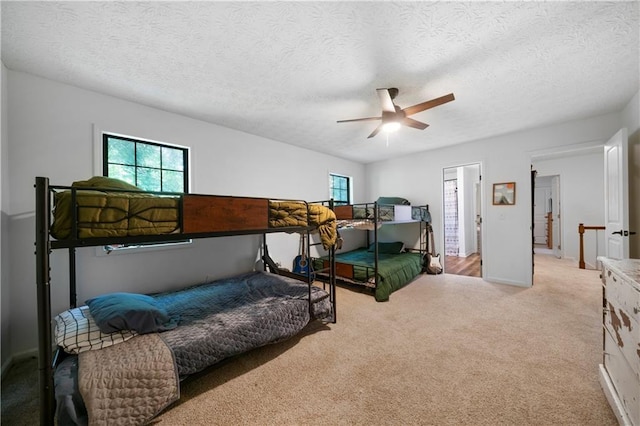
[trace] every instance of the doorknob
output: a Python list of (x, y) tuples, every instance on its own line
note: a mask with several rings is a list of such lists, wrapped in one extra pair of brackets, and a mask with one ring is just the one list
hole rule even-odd
[(635, 231), (619, 230), (621, 231), (616, 231), (612, 232), (612, 235), (619, 235), (623, 236), (635, 235), (636, 233)]

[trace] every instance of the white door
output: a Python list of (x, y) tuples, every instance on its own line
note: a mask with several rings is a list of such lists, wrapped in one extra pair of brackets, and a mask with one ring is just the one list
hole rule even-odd
[(610, 258), (625, 259), (629, 257), (629, 239), (628, 194), (628, 165), (627, 161), (628, 139), (627, 128), (622, 128), (604, 145), (604, 166), (605, 214), (605, 255)]
[(562, 257), (561, 248), (561, 213), (560, 206), (561, 208), (560, 197), (560, 176), (557, 175), (552, 177), (552, 187), (551, 189), (552, 193), (551, 197), (552, 197), (551, 209), (553, 217), (552, 228), (553, 252), (555, 257), (560, 258)]

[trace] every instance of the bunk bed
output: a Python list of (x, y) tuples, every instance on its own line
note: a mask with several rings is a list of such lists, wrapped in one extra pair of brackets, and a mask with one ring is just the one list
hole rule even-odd
[[(264, 345), (288, 339), (299, 332), (311, 321), (336, 322), (336, 313), (334, 256), (337, 228), (333, 206), (294, 200), (146, 192), (120, 181), (99, 177), (65, 186), (51, 186), (47, 177), (36, 177), (36, 265), (39, 349), (40, 415), (42, 425), (52, 425), (58, 409), (58, 424), (74, 423), (114, 421), (116, 415), (127, 423), (144, 424), (178, 398), (181, 380), (222, 360)], [(149, 295), (110, 293), (87, 300), (86, 305), (76, 306), (76, 248), (121, 244), (140, 244), (247, 234), (262, 235), (263, 269), (174, 291)], [(331, 278), (320, 287), (315, 286), (311, 275), (281, 274), (268, 254), (267, 235), (276, 232), (299, 233), (308, 236), (317, 232), (332, 261), (323, 273)], [(69, 249), (69, 309), (52, 318), (51, 299), (50, 256), (54, 249)], [(54, 336), (58, 348), (52, 351)]]
[[(359, 286), (373, 292), (377, 301), (388, 301), (391, 293), (401, 288), (413, 280), (424, 271), (424, 258), (428, 250), (427, 229), (431, 220), (428, 205), (418, 206), (411, 205), (406, 199), (398, 197), (380, 197), (376, 202), (335, 206), (335, 211), (339, 229), (358, 229), (367, 231), (367, 246), (349, 251), (335, 254), (336, 272), (336, 281), (342, 284)], [(378, 229), (385, 225), (409, 223), (419, 223), (419, 249), (405, 248), (403, 242), (378, 242)], [(325, 270), (332, 261), (329, 255), (313, 259), (313, 267), (318, 270)], [(321, 272), (317, 278), (327, 280), (329, 276)]]

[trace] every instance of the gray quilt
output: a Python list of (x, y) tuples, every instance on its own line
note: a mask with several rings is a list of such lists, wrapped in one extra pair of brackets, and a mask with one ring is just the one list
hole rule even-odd
[[(181, 379), (225, 359), (258, 347), (285, 340), (297, 334), (313, 319), (331, 318), (332, 312), (331, 303), (327, 292), (317, 287), (311, 287), (311, 313), (308, 302), (309, 288), (307, 284), (294, 279), (265, 272), (253, 272), (234, 277), (176, 291), (153, 295), (169, 312), (171, 316), (179, 318), (178, 327), (159, 334), (174, 353), (178, 373)], [(58, 425), (73, 424), (86, 424), (86, 410), (77, 394), (76, 356), (62, 363), (55, 373)]]
[[(179, 316), (178, 327), (160, 334), (174, 353), (179, 374), (181, 378), (199, 371), (224, 359), (267, 344), (285, 340), (299, 333), (311, 320), (308, 301), (308, 285), (297, 280), (264, 272), (252, 272), (243, 275), (170, 293), (160, 294), (154, 296), (167, 310), (171, 316)], [(317, 287), (312, 287), (313, 318), (323, 318), (331, 315), (331, 306), (326, 292)]]

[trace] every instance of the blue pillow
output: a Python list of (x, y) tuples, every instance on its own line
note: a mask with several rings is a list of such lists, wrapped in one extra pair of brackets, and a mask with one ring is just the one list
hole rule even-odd
[(91, 314), (102, 333), (111, 333), (123, 330), (133, 330), (140, 334), (169, 330), (177, 327), (177, 320), (171, 318), (166, 310), (156, 302), (154, 298), (148, 295), (129, 293), (110, 293), (90, 299), (85, 302), (88, 306)]

